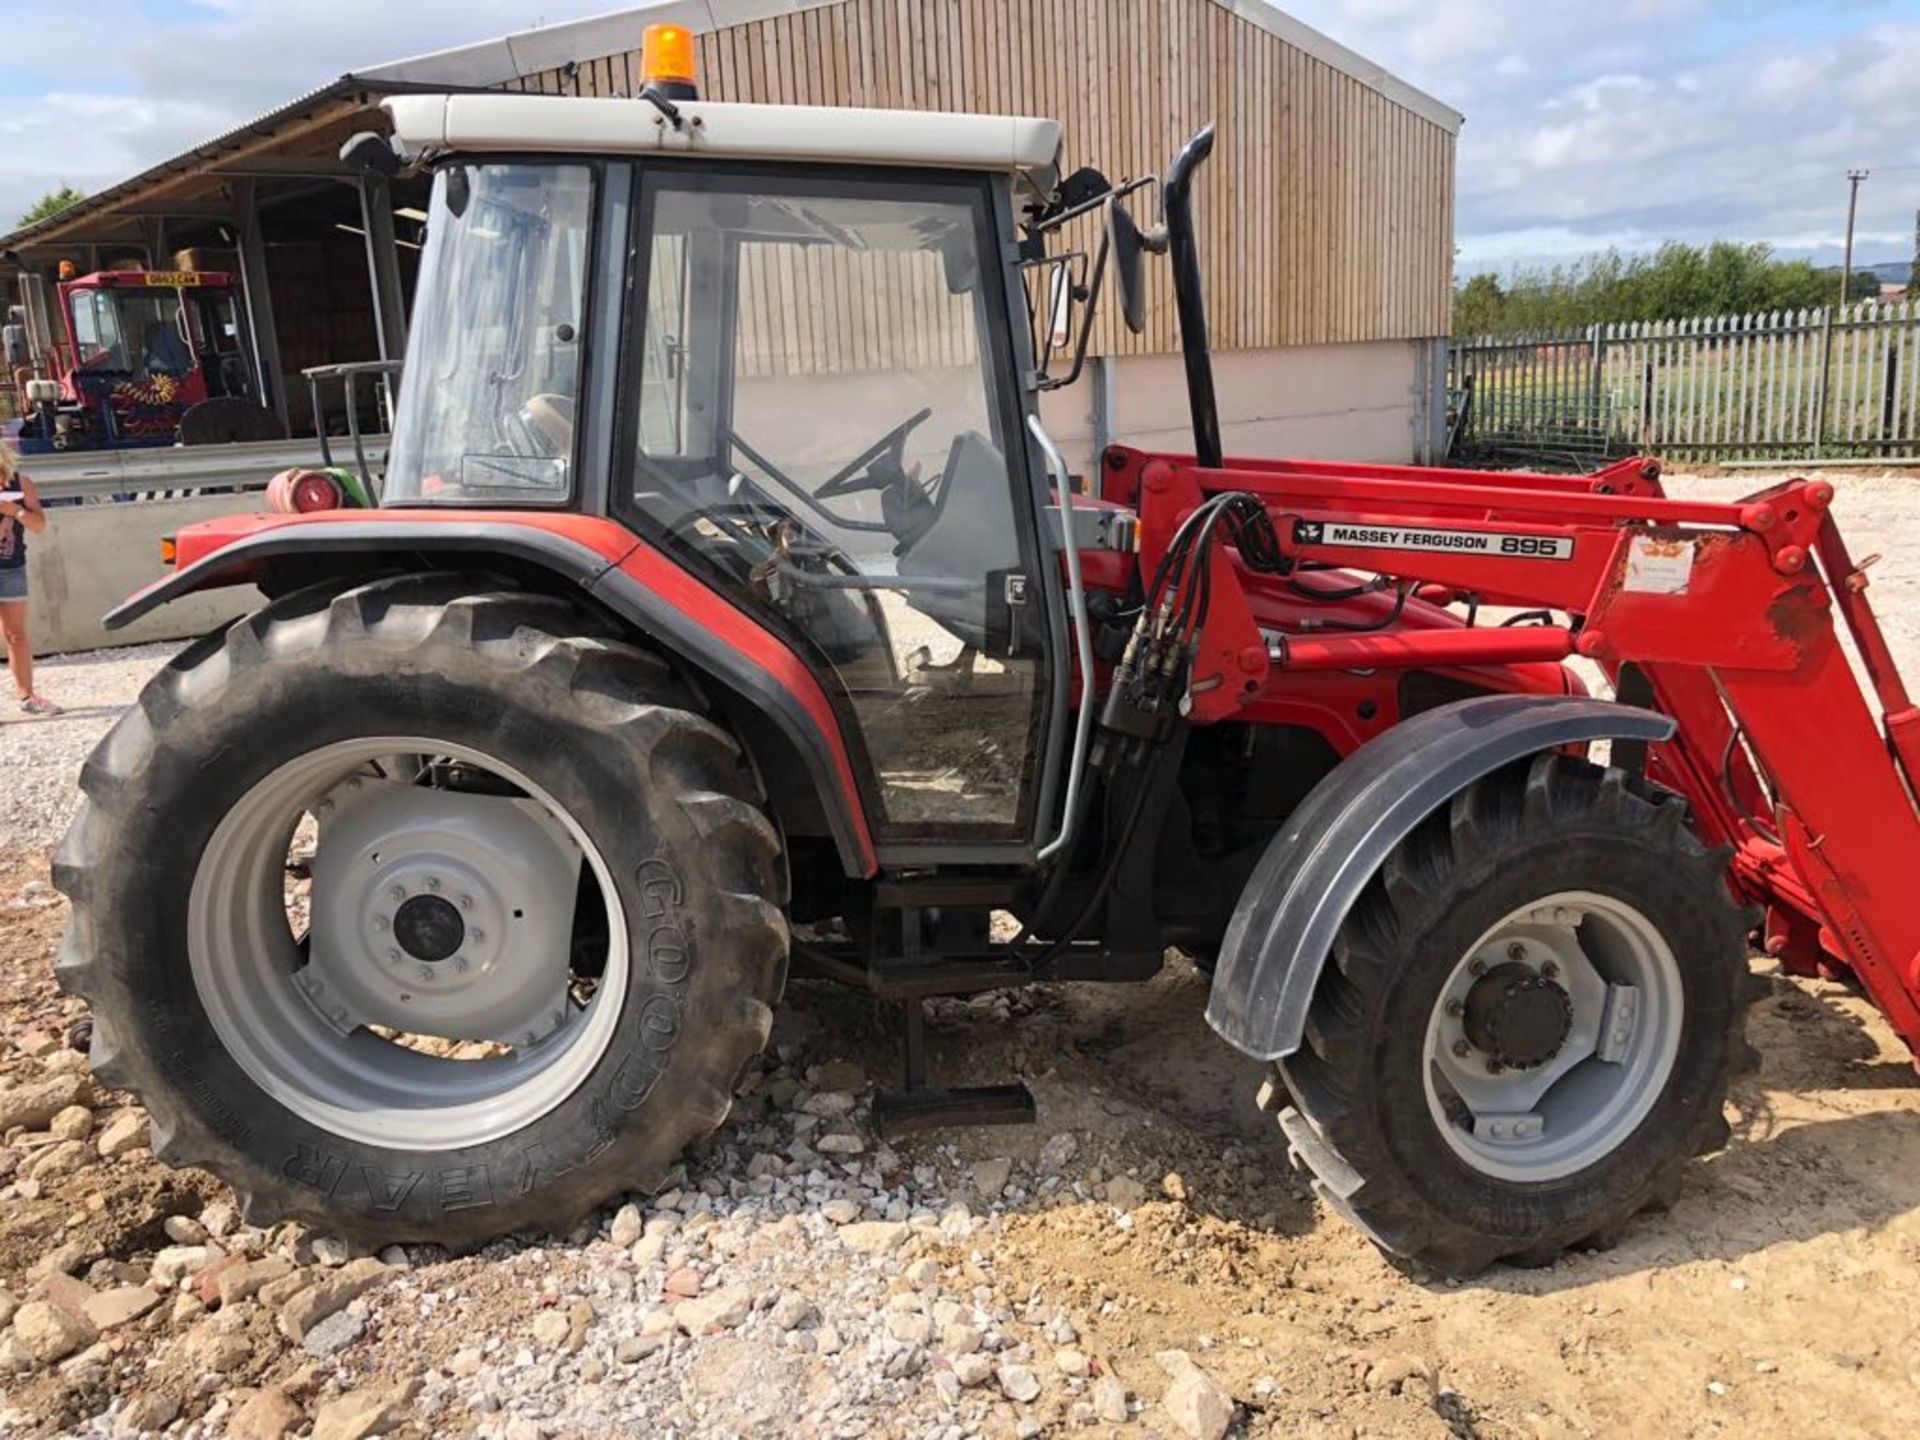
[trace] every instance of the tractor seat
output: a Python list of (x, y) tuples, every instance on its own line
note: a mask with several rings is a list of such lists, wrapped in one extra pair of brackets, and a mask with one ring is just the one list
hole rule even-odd
[(573, 398), (553, 393), (540, 393), (532, 396), (525, 404), (524, 413), (530, 427), (553, 447), (554, 453), (561, 456), (572, 455), (575, 408)]

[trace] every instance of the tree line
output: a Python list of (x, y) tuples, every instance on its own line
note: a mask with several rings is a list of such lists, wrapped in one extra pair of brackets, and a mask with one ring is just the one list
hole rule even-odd
[[(1841, 272), (1802, 260), (1780, 260), (1766, 244), (1717, 241), (1703, 247), (1671, 241), (1652, 253), (1625, 255), (1613, 249), (1564, 265), (1473, 275), (1455, 289), (1453, 333), (1463, 336), (1819, 307), (1837, 301)], [(1871, 299), (1879, 293), (1879, 278), (1863, 269), (1852, 276), (1848, 300)]]
[(62, 184), (42, 196), (21, 215), (16, 225), (22, 227), (52, 216), (88, 198), (85, 192), (69, 184)]

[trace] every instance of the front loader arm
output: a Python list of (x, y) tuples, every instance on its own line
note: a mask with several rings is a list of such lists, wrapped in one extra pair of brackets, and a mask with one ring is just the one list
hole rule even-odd
[[(1831, 514), (1832, 486), (1798, 479), (1736, 503), (1667, 500), (1639, 461), (1585, 479), (1281, 461), (1202, 467), (1185, 458), (1117, 450), (1108, 457), (1108, 493), (1138, 504), (1143, 568), (1151, 569), (1185, 517), (1209, 497), (1239, 491), (1264, 504), (1293, 575), (1321, 566), (1394, 577), (1397, 584), (1494, 605), (1563, 612), (1568, 622), (1447, 629), (1389, 628), (1366, 634), (1261, 629), (1249, 598), (1281, 581), (1253, 572), (1224, 546), (1212, 554), (1214, 601), (1191, 646), (1188, 718), (1199, 724), (1226, 718), (1286, 687), (1288, 671), (1434, 668), (1586, 657), (1679, 724), (1673, 738), (1651, 747), (1650, 773), (1686, 796), (1704, 840), (1732, 847), (1731, 883), (1765, 911), (1766, 947), (1797, 971), (1851, 970), (1916, 1052), (1920, 1045), (1920, 913), (1909, 892), (1920, 865), (1920, 828), (1910, 784), (1920, 769), (1920, 725)], [(1840, 609), (1879, 700), (1879, 717), (1850, 665), (1833, 621)]]

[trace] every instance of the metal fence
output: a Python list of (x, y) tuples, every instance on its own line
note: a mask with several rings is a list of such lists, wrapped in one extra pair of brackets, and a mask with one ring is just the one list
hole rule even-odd
[[(44, 499), (100, 501), (140, 498), (175, 498), (208, 491), (225, 492), (260, 489), (279, 471), (293, 467), (314, 468), (323, 463), (319, 441), (310, 435), (296, 439), (234, 444), (81, 451), (23, 457), (20, 467), (31, 476)], [(386, 450), (389, 438), (378, 434), (364, 439), (370, 454)], [(351, 464), (352, 454), (345, 441), (335, 441), (334, 461)]]
[(1911, 302), (1595, 326), (1578, 329), (1454, 340), (1449, 348), (1450, 415), (1454, 453), (1480, 458), (1580, 464), (1602, 455), (1641, 451), (1703, 461), (1844, 458), (1912, 458), (1920, 455), (1920, 304)]

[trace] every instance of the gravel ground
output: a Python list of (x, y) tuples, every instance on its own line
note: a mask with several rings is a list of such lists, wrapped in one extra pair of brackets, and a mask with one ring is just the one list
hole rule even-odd
[(0, 789), (0, 853), (27, 856), (57, 843), (75, 803), (77, 779), (81, 765), (106, 730), (177, 647), (163, 644), (104, 650), (81, 655), (48, 657), (35, 661), (35, 688), (62, 706), (64, 713), (48, 720), (23, 717), (11, 706), (0, 712), (0, 753), (5, 759), (8, 783)]
[[(1461, 1285), (1428, 1283), (1392, 1268), (1305, 1192), (1251, 1100), (1259, 1070), (1225, 1051), (1199, 1019), (1206, 979), (1179, 961), (1145, 987), (1062, 986), (941, 1004), (933, 1020), (935, 1066), (959, 1082), (1025, 1077), (1039, 1100), (1038, 1126), (882, 1144), (867, 1123), (873, 1083), (897, 1065), (890, 1019), (870, 1000), (829, 986), (797, 983), (725, 1126), (654, 1196), (635, 1196), (563, 1239), (503, 1241), (461, 1258), (424, 1245), (363, 1256), (325, 1234), (241, 1227), (218, 1180), (154, 1162), (138, 1107), (92, 1086), (66, 1032), (81, 1012), (49, 983), (65, 905), (44, 881), (80, 760), (167, 650), (150, 647), (45, 663), (42, 689), (71, 708), (60, 719), (0, 725), (0, 838), (0, 1435), (363, 1436), (1002, 1436), (1053, 1435), (1495, 1437), (1896, 1433), (1915, 1382), (1911, 1297), (1920, 1280), (1920, 1105), (1908, 1056), (1871, 1009), (1836, 985), (1774, 981), (1751, 1026), (1764, 1065), (1735, 1089), (1736, 1144), (1692, 1169), (1678, 1206), (1637, 1223), (1617, 1249)], [(1876, 592), (1898, 650), (1920, 663), (1920, 530), (1902, 481), (1838, 476), (1840, 514), (1857, 551), (1894, 554)], [(1680, 481), (1685, 493), (1741, 493), (1757, 480)]]

